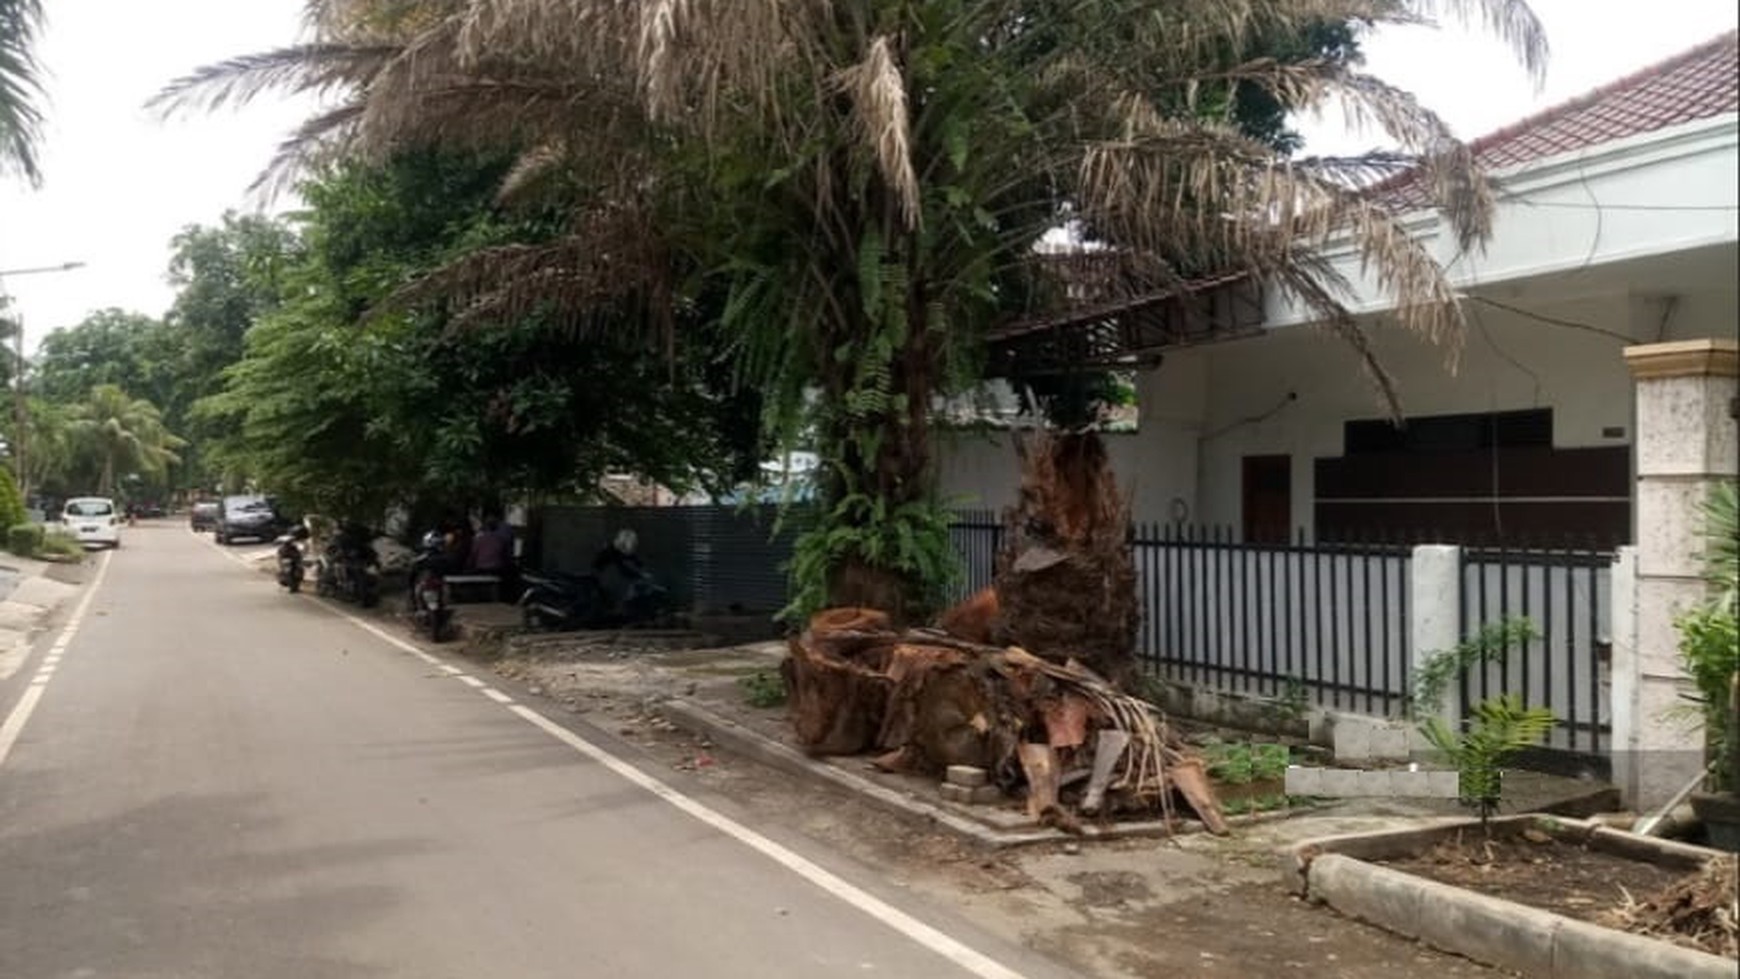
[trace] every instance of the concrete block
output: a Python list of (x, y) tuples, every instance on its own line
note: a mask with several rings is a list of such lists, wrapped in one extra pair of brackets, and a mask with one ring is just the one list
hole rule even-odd
[(1386, 724), (1372, 730), (1369, 743), (1371, 754), (1374, 759), (1391, 760), (1405, 760), (1411, 756), (1411, 738), (1409, 728)]
[(1284, 789), (1287, 794), (1301, 796), (1321, 796), (1325, 794), (1323, 788), (1322, 769), (1315, 767), (1289, 766), (1285, 774)]
[(962, 804), (972, 804), (973, 789), (968, 787), (944, 782), (940, 787), (941, 796), (945, 801)]
[(1428, 776), (1432, 773), (1419, 771), (1395, 771), (1390, 773), (1390, 788), (1393, 795), (1402, 798), (1418, 798), (1428, 795)]
[(1436, 798), (1458, 798), (1460, 794), (1460, 777), (1457, 771), (1432, 771), (1428, 773), (1429, 795)]
[(1552, 976), (1555, 933), (1563, 919), (1552, 913), (1433, 882), (1422, 881), (1422, 899), (1431, 912), (1421, 917), (1419, 939), (1435, 947), (1530, 976)]
[(1308, 889), (1311, 897), (1326, 903), (1340, 913), (1387, 929), (1409, 938), (1419, 938), (1424, 909), (1423, 896), (1425, 881), (1416, 877), (1335, 854), (1318, 856), (1311, 864), (1308, 873)]
[(1356, 797), (1359, 793), (1359, 770), (1326, 768), (1321, 773), (1322, 794), (1328, 797), (1345, 798)]
[(990, 785), (980, 785), (971, 789), (970, 800), (974, 805), (983, 805), (994, 804), (1004, 799), (1004, 794), (998, 787)]
[(952, 765), (947, 767), (945, 774), (945, 781), (950, 784), (972, 788), (986, 785), (988, 780), (986, 771), (979, 767), (960, 765)]
[(1362, 762), (1371, 759), (1371, 727), (1350, 717), (1338, 717), (1333, 728), (1333, 755), (1336, 761)]
[(1555, 979), (1733, 979), (1737, 969), (1734, 961), (1658, 940), (1635, 935), (1571, 919), (1562, 919), (1553, 941), (1550, 971), (1530, 972), (1531, 975), (1551, 976)]
[(1356, 780), (1358, 795), (1375, 798), (1384, 797), (1390, 797), (1394, 794), (1392, 783), (1391, 772), (1384, 770), (1358, 772)]

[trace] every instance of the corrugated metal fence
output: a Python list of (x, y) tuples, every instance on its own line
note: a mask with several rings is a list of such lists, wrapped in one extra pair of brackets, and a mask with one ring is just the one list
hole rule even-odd
[(787, 583), (785, 568), (802, 518), (801, 512), (789, 514), (785, 526), (778, 526), (778, 508), (772, 505), (737, 508), (710, 506), (682, 507), (547, 507), (541, 509), (540, 564), (548, 571), (586, 572), (595, 556), (619, 530), (628, 529), (637, 533), (639, 554), (648, 567), (670, 591), (678, 607), (707, 612), (774, 612), (786, 605)]

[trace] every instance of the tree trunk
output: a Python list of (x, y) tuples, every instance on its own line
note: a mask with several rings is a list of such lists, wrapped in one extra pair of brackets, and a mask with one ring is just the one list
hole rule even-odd
[(1140, 615), (1130, 541), (1128, 497), (1117, 487), (1102, 440), (1094, 433), (1058, 435), (1041, 434), (1031, 445), (1017, 445), (1022, 457), (1022, 483), (1017, 503), (1005, 513), (1005, 546), (999, 557), (995, 584), (1000, 624), (1010, 642), (1058, 663), (1073, 658), (1120, 689), (1129, 690), (1136, 679), (1135, 644)]
[[(909, 261), (907, 294), (896, 301), (905, 302), (906, 341), (895, 348), (888, 363), (889, 393), (894, 399), (880, 419), (880, 439), (874, 459), (862, 457), (845, 424), (835, 434), (833, 443), (845, 447), (843, 462), (866, 481), (863, 491), (881, 504), (881, 513), (892, 514), (905, 505), (927, 501), (932, 497), (929, 410), (935, 386), (937, 345), (928, 328), (925, 290), (916, 270)], [(829, 575), (828, 596), (830, 606), (877, 608), (888, 612), (897, 626), (928, 619), (937, 610), (925, 595), (925, 583), (882, 562), (872, 563), (862, 553), (850, 555)], [(858, 364), (835, 365), (834, 370), (855, 370)], [(878, 327), (865, 323), (861, 334), (867, 335)]]

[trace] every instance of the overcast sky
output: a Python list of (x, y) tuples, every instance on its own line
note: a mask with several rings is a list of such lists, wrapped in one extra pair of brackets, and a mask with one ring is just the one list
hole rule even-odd
[[(4, 284), (25, 319), (29, 346), (51, 329), (76, 323), (90, 310), (113, 306), (160, 316), (173, 297), (164, 279), (170, 238), (186, 224), (215, 222), (226, 208), (253, 207), (246, 190), (284, 134), (309, 112), (307, 102), (259, 101), (247, 109), (159, 122), (141, 107), (167, 81), (199, 65), (288, 43), (296, 39), (303, 0), (53, 0), (39, 54), (50, 72), (44, 187), (33, 192), (17, 184), (0, 186), (0, 270), (83, 261), (87, 268), (65, 273), (8, 277)], [(1383, 32), (1365, 44), (1369, 71), (1416, 94), (1468, 139), (1734, 28), (1735, 0), (1655, 0), (1646, 4), (1608, 0), (1533, 0), (1553, 48), (1545, 89), (1538, 93), (1501, 43), (1454, 27)], [(1316, 153), (1353, 152), (1373, 146), (1375, 136), (1349, 134), (1334, 120), (1303, 126)]]

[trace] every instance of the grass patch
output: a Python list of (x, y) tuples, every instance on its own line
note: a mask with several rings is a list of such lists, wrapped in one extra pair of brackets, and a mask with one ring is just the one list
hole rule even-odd
[(744, 691), (747, 702), (753, 707), (762, 708), (771, 708), (784, 705), (787, 700), (787, 692), (783, 676), (776, 671), (762, 670), (740, 678), (738, 682)]

